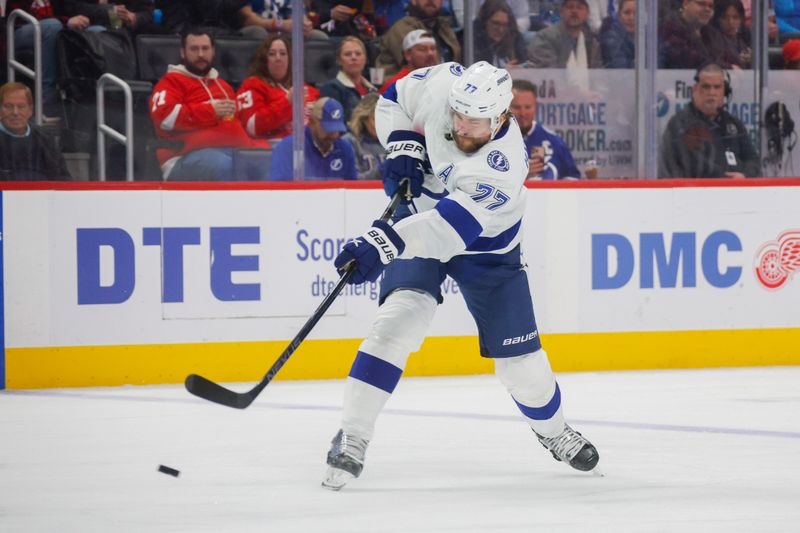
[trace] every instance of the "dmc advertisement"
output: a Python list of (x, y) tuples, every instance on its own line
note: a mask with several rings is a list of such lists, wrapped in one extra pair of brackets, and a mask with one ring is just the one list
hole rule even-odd
[(552, 191), (530, 215), (544, 210), (545, 243), (529, 242), (528, 249), (543, 250), (545, 255), (533, 288), (540, 308), (544, 305), (539, 324), (544, 331), (573, 332), (709, 330), (790, 327), (800, 327), (800, 288), (791, 280), (800, 267), (800, 222), (794, 203), (800, 190), (790, 187), (757, 187), (749, 188), (697, 188)]

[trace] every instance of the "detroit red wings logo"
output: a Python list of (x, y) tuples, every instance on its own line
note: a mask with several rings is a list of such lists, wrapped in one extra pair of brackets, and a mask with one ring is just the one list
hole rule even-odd
[(795, 272), (800, 271), (800, 231), (795, 230), (782, 233), (776, 240), (762, 245), (756, 255), (755, 273), (759, 281), (768, 289), (777, 289), (789, 280)]

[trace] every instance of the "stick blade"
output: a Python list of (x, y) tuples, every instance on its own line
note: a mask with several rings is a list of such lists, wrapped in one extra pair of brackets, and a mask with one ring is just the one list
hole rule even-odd
[(185, 386), (188, 392), (200, 398), (216, 403), (230, 407), (240, 409), (245, 409), (252, 403), (254, 396), (249, 393), (237, 393), (226, 388), (197, 374), (190, 374), (185, 381)]

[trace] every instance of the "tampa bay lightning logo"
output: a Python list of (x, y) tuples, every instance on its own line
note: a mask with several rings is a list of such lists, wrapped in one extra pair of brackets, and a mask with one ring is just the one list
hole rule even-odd
[(456, 63), (455, 63), (450, 66), (450, 70), (453, 75), (457, 76), (461, 76), (463, 72), (463, 68), (460, 64)]
[(336, 171), (337, 171), (341, 170), (343, 166), (343, 162), (341, 158), (336, 158), (331, 161), (330, 166), (331, 170)]
[(498, 150), (492, 150), (487, 157), (487, 162), (491, 168), (503, 172), (509, 171), (509, 162), (505, 155)]
[(662, 92), (658, 92), (657, 97), (657, 101), (656, 108), (658, 117), (664, 117), (668, 112), (670, 107), (670, 103), (668, 97)]

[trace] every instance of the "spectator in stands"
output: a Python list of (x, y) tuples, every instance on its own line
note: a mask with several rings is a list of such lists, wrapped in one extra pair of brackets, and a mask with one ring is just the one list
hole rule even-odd
[[(204, 29), (190, 29), (181, 38), (181, 65), (169, 65), (168, 71), (155, 86), (151, 99), (151, 116), (158, 138), (179, 142), (180, 148), (162, 148), (157, 152), (164, 179), (177, 180), (217, 180), (236, 179), (240, 177), (234, 175), (234, 148), (254, 148), (269, 149), (267, 141), (251, 139), (237, 119), (236, 98), (235, 93), (228, 83), (219, 78), (218, 72), (211, 65), (214, 58), (214, 38)], [(266, 178), (266, 170), (259, 175), (248, 174), (248, 179)]]
[(475, 38), (475, 61), (483, 60), (502, 68), (510, 68), (518, 66), (526, 60), (526, 49), (524, 40), (518, 29), (515, 17), (513, 12), (505, 0), (486, 0), (482, 5), (474, 22)]
[[(39, 22), (41, 32), (42, 74), (42, 100), (44, 111), (51, 112), (48, 108), (52, 108), (57, 100), (58, 61), (57, 48), (57, 38), (62, 28), (62, 21), (58, 19), (50, 0), (8, 0), (3, 11), (2, 26), (0, 30), (0, 55), (6, 58), (6, 18), (12, 11), (19, 9), (34, 16)], [(33, 53), (34, 47), (34, 32), (33, 25), (21, 19), (17, 19), (14, 31), (15, 53)]]
[(402, 41), (409, 32), (416, 29), (426, 29), (434, 36), (439, 47), (439, 54), (442, 62), (453, 61), (461, 62), (462, 58), (461, 47), (448, 17), (442, 15), (442, 0), (410, 0), (408, 7), (408, 15), (395, 23), (381, 39), (380, 52), (376, 62), (376, 67), (384, 68), (386, 77), (392, 77), (399, 71), (403, 63), (403, 56)]
[(320, 90), (321, 95), (336, 99), (343, 106), (345, 113), (345, 121), (349, 121), (352, 111), (365, 94), (377, 91), (376, 87), (369, 82), (363, 75), (366, 62), (366, 49), (364, 44), (358, 37), (348, 36), (342, 39), (337, 48), (336, 56), (340, 69), (335, 78), (321, 85)]
[(63, 14), (69, 18), (67, 22), (68, 27), (75, 30), (102, 31), (106, 29), (119, 29), (123, 27), (133, 32), (152, 24), (153, 18), (154, 4), (153, 0), (128, 0), (116, 2), (111, 2), (100, 0), (62, 0), (63, 6)]
[[(293, 23), (291, 0), (249, 0), (249, 6), (245, 6), (240, 9), (240, 15), (243, 20), (242, 24), (245, 29), (245, 33), (255, 31), (247, 27), (260, 27), (269, 32), (291, 34)], [(303, 18), (303, 34), (306, 39), (326, 39), (329, 37), (323, 32), (313, 28), (313, 22), (309, 16), (304, 13)]]
[(604, 20), (600, 32), (600, 39), (603, 62), (606, 68), (635, 68), (635, 41), (636, 19), (636, 0), (620, 0), (615, 14), (608, 17)]
[(62, 155), (50, 138), (29, 123), (34, 111), (33, 97), (29, 88), (22, 83), (10, 82), (0, 86), (0, 181), (49, 180), (63, 180), (71, 178)]
[[(531, 23), (531, 17), (534, 13), (530, 13), (530, 6), (528, 0), (505, 0), (510, 8), (516, 21), (519, 33), (525, 33), (530, 29)], [(463, 23), (464, 8), (463, 6), (464, 0), (451, 0), (452, 8), (456, 22), (455, 28), (463, 28)], [(551, 3), (556, 0), (536, 0), (540, 10), (543, 9), (542, 5), (546, 3)], [(446, 10), (446, 6), (443, 6), (443, 10)]]
[(719, 65), (712, 63), (698, 69), (696, 73), (691, 102), (671, 118), (662, 137), (659, 170), (659, 177), (712, 178), (740, 178), (757, 176), (760, 172), (760, 161), (744, 125), (734, 116), (726, 111), (724, 107), (730, 88), (725, 72)]
[[(256, 53), (250, 67), (250, 76), (242, 84), (237, 94), (237, 98), (239, 110), (238, 117), (247, 132), (250, 136), (271, 139), (285, 137), (291, 133), (292, 125), (292, 93), (291, 46), (286, 37), (276, 34), (264, 41)], [(311, 104), (319, 98), (320, 92), (315, 88), (305, 84), (304, 88), (306, 108), (310, 109)]]
[(581, 175), (576, 165), (573, 157), (567, 145), (558, 135), (544, 127), (535, 120), (537, 107), (536, 88), (532, 83), (526, 80), (514, 80), (512, 86), (513, 99), (510, 108), (521, 130), (529, 158), (528, 179), (546, 180), (567, 179), (579, 179)]
[[(340, 103), (332, 98), (322, 97), (313, 104), (309, 122), (304, 131), (304, 179), (335, 179), (356, 180), (357, 176), (354, 153), (350, 143), (339, 137), (347, 130), (343, 119), (344, 111)], [(293, 135), (289, 135), (277, 144), (274, 150), (272, 159), (271, 180), (288, 181), (293, 180)]]
[[(350, 35), (355, 36), (366, 42), (371, 41), (377, 37), (372, 6), (371, 2), (365, 2), (361, 0), (312, 0), (313, 9), (318, 13), (320, 29), (332, 36), (345, 36)], [(364, 10), (369, 7), (369, 12)]]
[(800, 33), (800, 0), (774, 0), (774, 8), (778, 27), (780, 34)]
[(667, 18), (659, 29), (659, 68), (672, 68), (695, 69), (709, 62), (714, 62), (725, 68), (738, 67), (738, 57), (726, 47), (724, 38), (719, 31), (709, 24), (714, 13), (714, 0), (683, 0), (681, 9)]
[(569, 65), (585, 66), (589, 68), (598, 68), (603, 67), (599, 42), (596, 35), (592, 32), (587, 23), (589, 15), (589, 7), (586, 0), (564, 0), (560, 8), (560, 22), (537, 32), (528, 47), (528, 62), (530, 66), (537, 68), (563, 68)]
[(710, 24), (722, 34), (725, 45), (738, 59), (738, 65), (744, 68), (750, 68), (752, 64), (752, 57), (750, 33), (748, 29), (743, 26), (744, 10), (741, 0), (716, 0), (714, 15)]
[(354, 109), (348, 125), (350, 130), (343, 138), (350, 143), (354, 151), (355, 161), (359, 179), (381, 180), (380, 168), (386, 158), (386, 150), (377, 138), (374, 115), (376, 106), (380, 96), (376, 93), (372, 93), (365, 96)]
[(381, 95), (385, 92), (391, 84), (404, 77), (414, 70), (420, 68), (431, 67), (440, 63), (437, 44), (433, 36), (429, 31), (422, 29), (410, 31), (403, 39), (403, 53), (405, 61), (404, 65), (398, 73), (387, 81), (380, 90)]
[(784, 44), (782, 50), (782, 54), (784, 62), (784, 68), (788, 70), (800, 70), (800, 39), (789, 39)]

